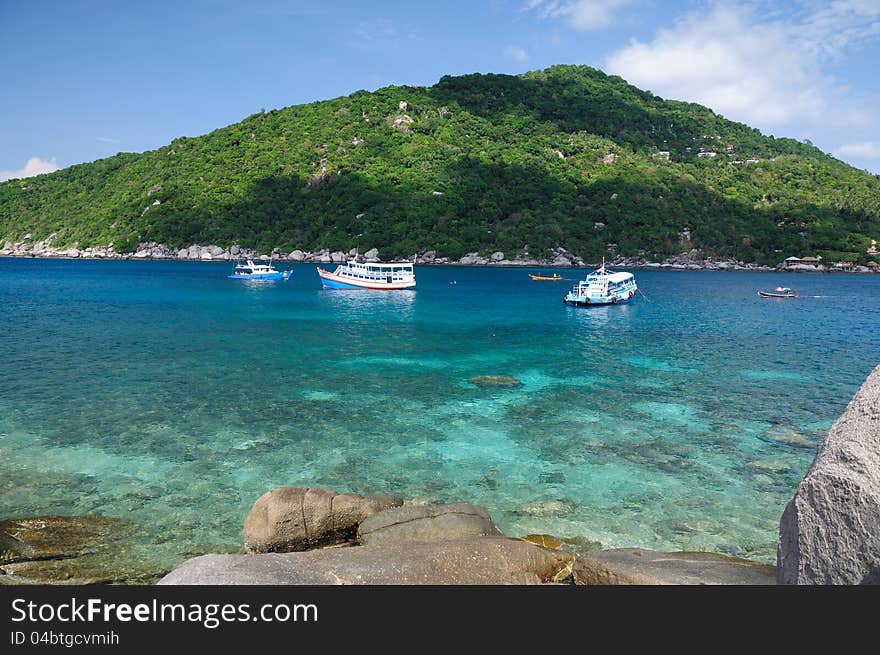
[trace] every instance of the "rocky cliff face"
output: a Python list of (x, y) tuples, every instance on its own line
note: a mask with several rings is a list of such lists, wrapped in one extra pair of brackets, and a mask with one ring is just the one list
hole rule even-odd
[(782, 584), (880, 584), (880, 365), (872, 372), (828, 434), (809, 471), (783, 513), (780, 528), (777, 581)]

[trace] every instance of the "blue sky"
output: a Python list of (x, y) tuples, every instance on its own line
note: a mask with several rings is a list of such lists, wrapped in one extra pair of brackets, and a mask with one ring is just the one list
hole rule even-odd
[(804, 139), (859, 168), (880, 172), (880, 77), (871, 70), (880, 60), (880, 0), (748, 0), (483, 0), (432, 2), (273, 0), (185, 0), (142, 3), (101, 0), (0, 0), (0, 180), (43, 172), (124, 152), (154, 149), (181, 135), (196, 136), (237, 121), (255, 112), (397, 84), (432, 85), (443, 75), (476, 72), (520, 73), (562, 63), (587, 64), (618, 75), (661, 96), (704, 103), (726, 117), (756, 126), (766, 134)]

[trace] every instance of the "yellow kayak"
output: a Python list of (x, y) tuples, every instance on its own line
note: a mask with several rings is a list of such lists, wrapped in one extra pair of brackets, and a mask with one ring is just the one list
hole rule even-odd
[(564, 279), (564, 278), (560, 276), (555, 274), (552, 276), (546, 276), (529, 274), (529, 276), (532, 280), (555, 281), (560, 281)]

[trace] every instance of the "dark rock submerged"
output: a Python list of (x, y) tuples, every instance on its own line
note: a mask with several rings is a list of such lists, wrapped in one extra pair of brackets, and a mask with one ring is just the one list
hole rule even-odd
[(492, 388), (513, 388), (521, 386), (522, 382), (517, 378), (507, 375), (483, 375), (471, 377), (468, 381), (477, 386)]
[(116, 518), (89, 515), (72, 517), (56, 516), (43, 516), (0, 520), (0, 584), (140, 584), (154, 582), (165, 572), (132, 564), (126, 557), (127, 542), (131, 538), (132, 524)]

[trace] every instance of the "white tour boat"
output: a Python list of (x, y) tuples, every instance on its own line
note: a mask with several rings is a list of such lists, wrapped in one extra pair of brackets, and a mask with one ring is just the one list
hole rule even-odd
[(416, 287), (416, 282), (412, 263), (360, 263), (353, 259), (348, 262), (340, 265), (332, 273), (322, 268), (317, 268), (323, 287), (327, 289), (361, 289), (384, 290), (402, 290)]

